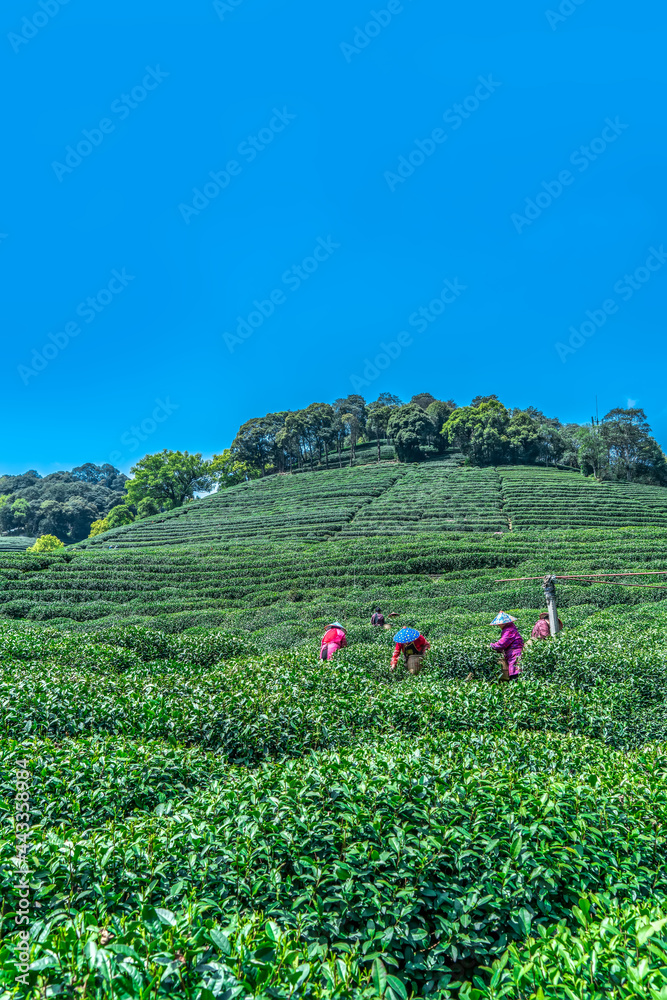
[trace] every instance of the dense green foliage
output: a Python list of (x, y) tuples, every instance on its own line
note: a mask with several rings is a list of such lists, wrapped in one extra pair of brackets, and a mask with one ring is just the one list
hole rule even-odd
[(34, 470), (18, 476), (0, 476), (0, 531), (16, 536), (23, 535), (32, 536), (52, 534), (64, 542), (74, 542), (87, 537), (92, 522), (102, 518), (122, 499), (126, 477), (110, 465), (98, 466), (88, 463), (69, 472), (58, 472), (42, 477)]
[(231, 445), (230, 454), (261, 475), (317, 465), (329, 467), (329, 451), (335, 447), (339, 464), (347, 440), (349, 463), (354, 465), (357, 443), (376, 440), (380, 460), (380, 438), (391, 442), (400, 461), (419, 461), (450, 450), (464, 455), (472, 464), (519, 463), (562, 464), (597, 478), (667, 484), (667, 459), (653, 436), (643, 409), (614, 407), (601, 421), (592, 420), (591, 425), (563, 424), (556, 418), (549, 418), (532, 406), (524, 410), (508, 408), (494, 395), (475, 397), (470, 406), (459, 407), (451, 400), (437, 400), (429, 393), (419, 393), (406, 405), (395, 396), (385, 393), (369, 405), (358, 393), (329, 403), (313, 403), (303, 410), (272, 413), (244, 422)]
[[(132, 467), (132, 478), (127, 481), (125, 487), (129, 504), (137, 506), (148, 498), (157, 506), (168, 509), (179, 507), (187, 500), (192, 499), (196, 491), (206, 491), (212, 487), (211, 464), (202, 459), (201, 453), (194, 454), (166, 449), (159, 453), (145, 456)], [(117, 526), (112, 523), (110, 527)]]
[[(0, 1000), (35, 1000), (39, 997), (218, 1000), (245, 998), (520, 1000), (665, 997), (667, 922), (667, 579), (649, 589), (596, 578), (558, 583), (562, 634), (525, 647), (521, 680), (500, 685), (489, 622), (501, 607), (512, 613), (526, 638), (544, 601), (539, 580), (496, 581), (544, 574), (667, 571), (667, 538), (659, 488), (587, 481), (573, 473), (517, 468), (480, 469), (442, 462), (408, 468), (391, 464), (259, 479), (51, 554), (0, 554)], [(29, 986), (17, 981), (21, 944), (14, 919), (22, 903), (15, 865), (14, 813), (24, 759), (31, 792)], [(393, 632), (370, 626), (370, 610), (377, 603), (422, 631), (432, 643), (420, 676), (389, 671)], [(321, 634), (335, 617), (346, 625), (349, 646), (328, 663), (318, 659)]]

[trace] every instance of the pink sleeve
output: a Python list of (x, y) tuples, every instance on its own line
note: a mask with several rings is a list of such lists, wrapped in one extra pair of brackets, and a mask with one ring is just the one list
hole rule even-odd
[(511, 643), (511, 635), (508, 633), (507, 637), (503, 637), (497, 642), (491, 644), (491, 649), (500, 651), (505, 649), (509, 647)]

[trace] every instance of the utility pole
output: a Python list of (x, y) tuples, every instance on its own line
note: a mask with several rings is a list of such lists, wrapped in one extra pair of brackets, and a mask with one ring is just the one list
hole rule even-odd
[(556, 577), (552, 575), (546, 575), (543, 581), (543, 585), (549, 617), (550, 633), (554, 637), (560, 630), (557, 608), (555, 583)]

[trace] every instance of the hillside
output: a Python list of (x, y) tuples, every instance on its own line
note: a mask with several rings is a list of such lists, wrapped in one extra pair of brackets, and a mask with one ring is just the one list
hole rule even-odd
[[(31, 790), (31, 891), (39, 902), (29, 960), (30, 989), (17, 998), (82, 993), (110, 997), (500, 1000), (501, 996), (555, 996), (550, 984), (563, 983), (568, 995), (593, 1000), (626, 987), (626, 941), (657, 997), (666, 989), (663, 931), (667, 922), (667, 490), (626, 484), (599, 484), (578, 474), (535, 468), (392, 464), (268, 477), (46, 555), (0, 552), (0, 766)], [(663, 572), (666, 575), (558, 581), (559, 611), (566, 629), (558, 636), (524, 647), (522, 678), (502, 685), (489, 623), (501, 607), (515, 617), (526, 639), (544, 604), (541, 575)], [(391, 671), (392, 631), (370, 626), (372, 606), (416, 626), (431, 643), (423, 672)], [(18, 882), (6, 877), (0, 982), (9, 997), (24, 950), (13, 915), (21, 906)], [(348, 646), (330, 662), (319, 661), (320, 636), (337, 618), (346, 627)], [(9, 826), (0, 844), (11, 875), (15, 831)], [(14, 777), (7, 778), (10, 811), (15, 806)]]
[(78, 546), (93, 548), (114, 545), (125, 547), (183, 544), (195, 542), (258, 539), (306, 539), (318, 541), (333, 537), (361, 537), (421, 532), (496, 531), (598, 527), (667, 526), (667, 489), (662, 487), (594, 481), (573, 472), (527, 466), (477, 468), (446, 462), (434, 462), (410, 466), (388, 463), (316, 472), (273, 476), (232, 487), (210, 497), (96, 537)]
[[(245, 630), (263, 647), (290, 645), (312, 636), (333, 617), (351, 614), (366, 619), (371, 603), (397, 602), (397, 609), (422, 621), (452, 609), (490, 614), (498, 600), (512, 607), (538, 609), (544, 599), (538, 584), (497, 585), (495, 578), (543, 575), (547, 571), (569, 574), (667, 568), (667, 491), (660, 487), (599, 483), (574, 473), (531, 467), (474, 468), (445, 463), (413, 466), (386, 464), (266, 478), (234, 487), (171, 512), (118, 528), (47, 558), (8, 555), (0, 561), (0, 617), (82, 624), (116, 620), (138, 622), (157, 615), (161, 626), (177, 630), (199, 624)], [(633, 580), (566, 581), (559, 587), (561, 606), (589, 604), (599, 607), (667, 596), (660, 579), (647, 578), (650, 589), (619, 585)]]

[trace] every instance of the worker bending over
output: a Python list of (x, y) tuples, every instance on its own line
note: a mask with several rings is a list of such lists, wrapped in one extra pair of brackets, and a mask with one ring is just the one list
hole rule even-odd
[[(385, 617), (382, 612), (379, 606), (376, 606), (371, 617), (371, 625), (384, 628), (389, 630), (390, 625), (386, 623)], [(387, 617), (396, 617), (398, 613), (389, 613)]]
[(330, 660), (336, 652), (347, 645), (345, 628), (337, 621), (329, 625), (321, 641), (321, 645), (320, 660)]
[(499, 658), (502, 666), (502, 675), (501, 680), (505, 682), (516, 679), (521, 674), (520, 659), (523, 651), (524, 641), (515, 625), (516, 619), (501, 611), (492, 622), (491, 626), (497, 626), (501, 628), (501, 638), (496, 642), (491, 644), (490, 648), (500, 654)]
[(395, 647), (391, 662), (391, 670), (395, 671), (400, 656), (403, 655), (408, 672), (413, 676), (418, 674), (421, 670), (425, 652), (431, 648), (430, 644), (418, 630), (404, 626), (394, 637)]
[[(550, 634), (549, 612), (544, 612), (539, 615), (538, 621), (533, 627), (531, 634), (531, 640), (539, 640), (549, 638), (551, 633)], [(558, 618), (558, 629), (559, 631), (564, 628), (562, 621)]]

